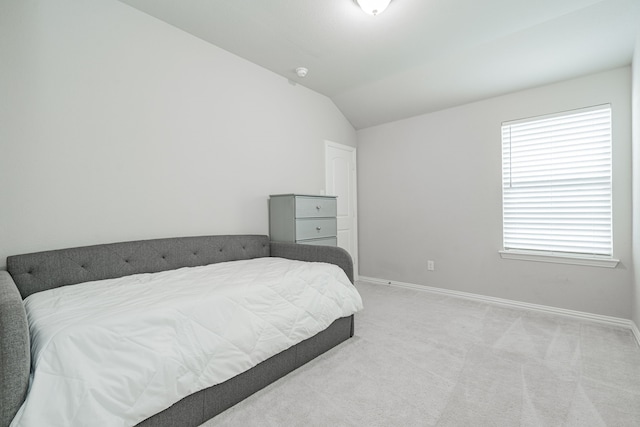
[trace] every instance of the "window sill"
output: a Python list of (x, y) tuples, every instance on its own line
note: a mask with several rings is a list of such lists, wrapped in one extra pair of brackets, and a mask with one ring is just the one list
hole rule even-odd
[(517, 250), (500, 250), (499, 252), (502, 259), (510, 259), (526, 261), (542, 262), (566, 264), (591, 266), (609, 268), (615, 268), (620, 261), (612, 258), (589, 256), (571, 255), (554, 253), (550, 252), (546, 253)]

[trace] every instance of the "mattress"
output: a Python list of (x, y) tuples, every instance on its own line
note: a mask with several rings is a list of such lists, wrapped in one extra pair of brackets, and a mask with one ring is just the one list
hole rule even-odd
[(336, 319), (354, 314), (362, 308), (362, 300), (342, 269), (332, 264), (305, 262), (269, 257), (147, 274), (141, 274), (62, 287), (30, 295), (25, 302), (32, 340), (32, 371), (27, 398), (10, 426), (84, 426), (88, 425), (117, 426), (134, 425), (194, 392), (225, 381), (325, 329)]

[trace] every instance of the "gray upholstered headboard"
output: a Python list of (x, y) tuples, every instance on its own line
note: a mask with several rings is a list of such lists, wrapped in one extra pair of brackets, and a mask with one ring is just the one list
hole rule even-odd
[(157, 272), (184, 267), (198, 266), (221, 262), (270, 256), (270, 244), (268, 236), (260, 235), (239, 235), (225, 236), (214, 236), (181, 237), (107, 244), (49, 251), (7, 257), (7, 269), (13, 278), (23, 299), (36, 292), (63, 286), (89, 281), (120, 277), (133, 274)]

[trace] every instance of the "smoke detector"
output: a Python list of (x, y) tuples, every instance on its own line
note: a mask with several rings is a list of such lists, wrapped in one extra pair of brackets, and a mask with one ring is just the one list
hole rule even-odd
[(307, 75), (308, 71), (308, 69), (304, 67), (297, 67), (295, 71), (298, 77), (303, 78)]

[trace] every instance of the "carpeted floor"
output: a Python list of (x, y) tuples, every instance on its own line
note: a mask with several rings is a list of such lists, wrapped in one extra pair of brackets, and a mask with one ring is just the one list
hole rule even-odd
[(207, 427), (222, 426), (577, 426), (640, 426), (640, 351), (630, 331), (573, 319), (400, 288), (358, 283), (365, 305), (364, 311), (356, 315), (356, 333), (354, 337), (203, 425)]

